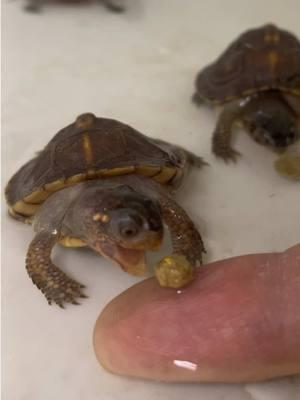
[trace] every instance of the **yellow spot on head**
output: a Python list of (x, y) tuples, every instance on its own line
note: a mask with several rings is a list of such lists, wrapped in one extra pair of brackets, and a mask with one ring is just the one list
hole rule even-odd
[(93, 220), (96, 221), (101, 221), (103, 223), (107, 223), (109, 220), (109, 216), (107, 214), (97, 213), (93, 216)]

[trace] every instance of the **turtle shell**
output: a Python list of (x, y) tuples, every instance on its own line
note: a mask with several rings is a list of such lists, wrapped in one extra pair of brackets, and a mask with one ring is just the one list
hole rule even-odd
[(215, 62), (203, 69), (198, 75), (196, 80), (197, 94), (206, 100), (215, 103), (224, 103), (233, 99), (249, 95), (259, 91), (274, 89), (284, 91), (300, 97), (300, 42), (294, 35), (273, 25), (269, 24), (259, 28), (247, 31), (237, 38)]
[(36, 212), (42, 202), (54, 192), (68, 186), (90, 179), (99, 179), (110, 176), (134, 173), (142, 174), (151, 177), (158, 182), (167, 184), (179, 177), (184, 164), (177, 153), (172, 151), (172, 147), (162, 146), (129, 126), (115, 120), (103, 118), (97, 118), (92, 114), (82, 114), (74, 123), (59, 131), (41, 152), (33, 159), (26, 164), (11, 178), (6, 188), (6, 196), (10, 213), (15, 217), (30, 217)]

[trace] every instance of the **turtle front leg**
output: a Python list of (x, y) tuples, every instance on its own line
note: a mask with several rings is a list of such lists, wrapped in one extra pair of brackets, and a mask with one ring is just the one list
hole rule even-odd
[(107, 9), (113, 12), (117, 13), (121, 13), (125, 11), (125, 9), (123, 5), (124, 0), (102, 0), (103, 3)]
[(236, 162), (238, 158), (241, 154), (231, 147), (232, 131), (233, 124), (238, 120), (241, 114), (241, 106), (237, 103), (231, 103), (225, 106), (220, 116), (215, 130), (213, 134), (212, 143), (212, 150), (214, 154), (218, 157), (222, 158), (226, 162), (231, 161)]
[(183, 209), (170, 197), (167, 195), (160, 199), (162, 210), (163, 218), (169, 229), (171, 237), (173, 249), (172, 255), (163, 258), (157, 265), (155, 270), (155, 274), (161, 286), (175, 288), (179, 288), (189, 283), (194, 279), (196, 267), (202, 264), (202, 254), (205, 250), (203, 242), (199, 233), (191, 220)]
[(82, 294), (81, 290), (84, 286), (70, 278), (56, 266), (52, 262), (50, 256), (52, 249), (59, 239), (57, 235), (43, 231), (42, 231), (37, 233), (30, 245), (27, 253), (26, 262), (26, 268), (29, 275), (33, 282), (44, 294), (49, 304), (53, 302), (63, 308), (65, 303), (80, 304), (75, 300), (79, 297), (87, 297)]
[(194, 104), (199, 107), (205, 104), (205, 100), (200, 96), (198, 92), (196, 92), (192, 95), (191, 99)]

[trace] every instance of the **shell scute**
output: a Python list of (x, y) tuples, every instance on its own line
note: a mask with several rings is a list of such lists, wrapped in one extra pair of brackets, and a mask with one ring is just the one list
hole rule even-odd
[(196, 79), (196, 86), (199, 96), (214, 103), (223, 103), (239, 97), (247, 96), (248, 94), (271, 89), (281, 90), (295, 95), (300, 97), (300, 42), (294, 35), (271, 24), (255, 29), (250, 30), (240, 35), (221, 55), (216, 61), (203, 69), (198, 75)]
[(42, 202), (53, 193), (68, 186), (77, 184), (85, 180), (98, 179), (132, 173), (136, 173), (151, 177), (155, 175), (155, 180), (162, 183), (169, 183), (176, 174), (177, 169), (183, 168), (182, 160), (173, 154), (175, 147), (167, 144), (161, 146), (155, 141), (121, 122), (104, 118), (97, 118), (91, 114), (85, 114), (78, 117), (75, 122), (58, 132), (48, 144), (37, 156), (22, 167), (11, 179), (6, 188), (6, 198), (12, 213), (28, 216), (33, 216)]

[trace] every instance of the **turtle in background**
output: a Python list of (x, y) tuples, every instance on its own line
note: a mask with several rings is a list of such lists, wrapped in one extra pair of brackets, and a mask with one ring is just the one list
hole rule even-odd
[[(125, 11), (124, 4), (124, 0), (97, 0), (99, 1), (110, 11), (117, 13), (120, 13)], [(27, 2), (24, 8), (26, 11), (33, 12), (40, 12), (44, 4), (52, 0), (27, 0)], [(57, 2), (70, 3), (81, 3), (85, 1), (86, 0), (56, 0)]]
[(53, 247), (58, 243), (71, 247), (88, 246), (100, 254), (120, 265), (122, 269), (134, 275), (143, 275), (146, 269), (145, 254), (147, 250), (155, 250), (160, 246), (163, 236), (163, 222), (168, 226), (173, 246), (173, 253), (160, 261), (156, 267), (155, 274), (161, 286), (178, 288), (185, 285), (194, 279), (195, 267), (202, 263), (202, 254), (205, 250), (201, 237), (188, 215), (173, 199), (173, 193), (180, 184), (190, 164), (200, 168), (204, 163), (201, 158), (177, 146), (147, 137), (129, 126), (115, 120), (95, 117), (91, 112), (79, 116), (75, 122), (58, 132), (40, 153), (20, 169), (9, 181), (6, 188), (6, 197), (10, 215), (18, 220), (32, 224), (36, 234), (29, 246), (26, 259), (26, 269), (33, 282), (44, 294), (51, 305), (52, 301), (62, 307), (67, 302), (77, 304), (78, 297), (84, 297), (81, 284), (72, 279), (54, 265), (50, 257)]
[(271, 24), (258, 28), (247, 31), (238, 37), (216, 61), (200, 71), (196, 79), (196, 92), (193, 97), (194, 102), (199, 105), (206, 102), (216, 105), (222, 105), (223, 109), (219, 117), (212, 139), (212, 150), (215, 155), (226, 161), (236, 161), (239, 154), (231, 145), (234, 123), (240, 123), (251, 136), (259, 143), (281, 152), (300, 138), (300, 42), (294, 35)]

